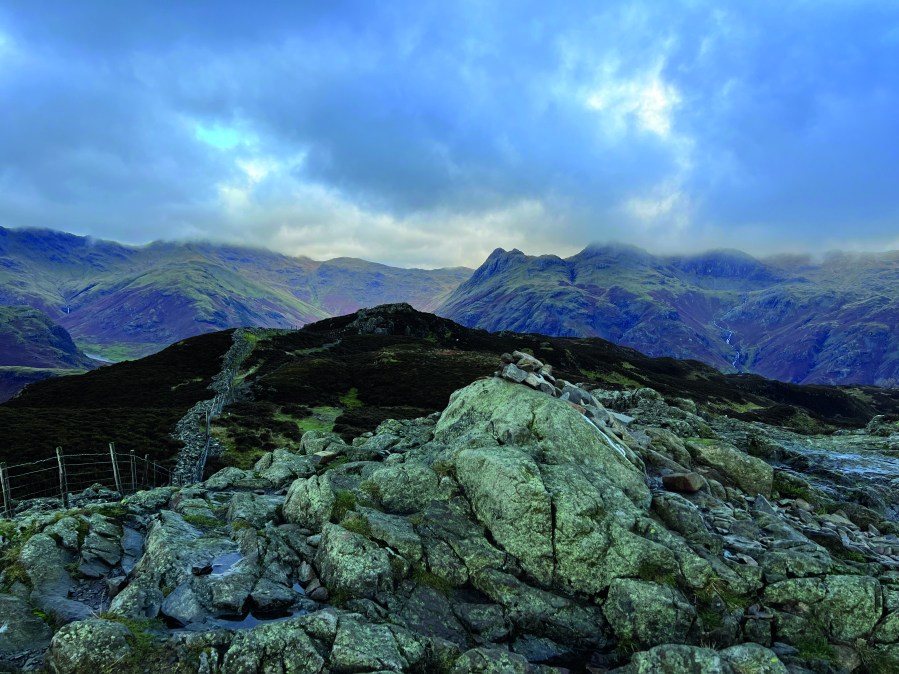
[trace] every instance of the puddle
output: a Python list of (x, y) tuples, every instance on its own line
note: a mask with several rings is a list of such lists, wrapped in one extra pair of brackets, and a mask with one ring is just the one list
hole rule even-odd
[(243, 556), (238, 552), (230, 552), (214, 557), (211, 563), (212, 568), (211, 575), (226, 575), (233, 566), (243, 559)]
[(786, 467), (832, 497), (843, 498), (883, 511), (888, 519), (899, 520), (899, 500), (896, 496), (894, 485), (899, 477), (899, 459), (883, 446), (866, 436), (856, 438), (851, 436), (819, 437), (797, 441), (784, 445), (803, 457), (803, 461), (789, 461)]
[(304, 610), (298, 610), (296, 611), (266, 612), (251, 612), (245, 616), (239, 615), (227, 616), (229, 615), (220, 616), (213, 621), (225, 629), (251, 629), (259, 625), (282, 621), (307, 614), (308, 612)]

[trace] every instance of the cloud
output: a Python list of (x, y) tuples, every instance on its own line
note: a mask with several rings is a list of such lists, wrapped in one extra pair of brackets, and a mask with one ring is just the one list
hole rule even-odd
[(184, 3), (167, 6), (96, 2), (48, 3), (38, 1), (0, 8), (0, 98), (10, 103), (0, 107), (0, 224), (48, 226), (135, 242), (156, 238), (203, 237), (259, 244), (313, 256), (356, 255), (409, 265), (475, 264), (496, 245), (565, 254), (595, 239), (617, 239), (658, 249), (722, 245), (760, 251), (834, 244), (885, 245), (892, 240), (899, 208), (894, 196), (899, 170), (894, 154), (899, 104), (899, 8), (888, 2), (830, 3), (570, 2), (564, 13), (538, 2), (264, 3)]

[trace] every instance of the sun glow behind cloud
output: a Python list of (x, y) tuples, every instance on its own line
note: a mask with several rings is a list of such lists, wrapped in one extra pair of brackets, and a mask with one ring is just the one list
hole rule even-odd
[(609, 124), (616, 132), (621, 133), (627, 125), (634, 124), (642, 130), (653, 133), (662, 138), (668, 138), (672, 132), (672, 116), (683, 99), (675, 86), (664, 82), (657, 72), (632, 79), (614, 79), (603, 83), (596, 89), (590, 92), (586, 99), (586, 105), (600, 114), (605, 124)]
[(195, 129), (195, 134), (197, 139), (206, 144), (221, 150), (231, 150), (246, 141), (239, 131), (235, 129), (218, 125), (206, 126), (198, 124)]

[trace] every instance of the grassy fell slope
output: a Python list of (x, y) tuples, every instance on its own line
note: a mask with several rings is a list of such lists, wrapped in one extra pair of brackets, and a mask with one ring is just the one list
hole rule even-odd
[(231, 345), (231, 330), (183, 340), (154, 355), (138, 360), (111, 365), (80, 375), (50, 379), (31, 384), (17, 397), (0, 406), (0, 428), (4, 428), (4, 441), (0, 446), (0, 461), (15, 463), (53, 456), (55, 446), (62, 446), (66, 452), (81, 451), (105, 451), (108, 442), (115, 441), (120, 450), (148, 454), (155, 459), (165, 461), (172, 459), (179, 446), (169, 436), (175, 424), (192, 405), (213, 395), (207, 388), (221, 367), (221, 358)]
[[(899, 392), (861, 387), (850, 389), (793, 385), (749, 375), (725, 375), (699, 362), (667, 358), (655, 359), (599, 339), (546, 337), (534, 334), (495, 334), (472, 329), (404, 305), (390, 305), (312, 324), (301, 330), (255, 332), (255, 346), (235, 381), (239, 401), (227, 407), (215, 423), (214, 433), (230, 451), (208, 467), (210, 471), (226, 463), (250, 467), (263, 451), (296, 443), (306, 430), (334, 430), (348, 438), (373, 429), (385, 419), (420, 417), (444, 408), (452, 392), (495, 370), (504, 351), (527, 350), (554, 366), (559, 377), (612, 389), (651, 386), (670, 399), (689, 397), (708, 409), (743, 418), (799, 427), (828, 428), (863, 425), (875, 414), (897, 409)], [(102, 451), (110, 440), (122, 450), (149, 454), (157, 460), (172, 461), (179, 446), (168, 437), (178, 419), (196, 402), (213, 396), (207, 388), (232, 340), (229, 331), (189, 338), (149, 357), (84, 374), (36, 383), (0, 409), (0, 426), (5, 430), (0, 459), (13, 463), (50, 456), (57, 445), (69, 451)]]
[(299, 331), (270, 334), (260, 341), (244, 365), (243, 402), (230, 407), (219, 421), (218, 436), (231, 451), (213, 469), (227, 463), (248, 467), (265, 451), (296, 442), (305, 430), (334, 430), (349, 438), (373, 429), (384, 419), (418, 417), (443, 409), (453, 391), (496, 370), (501, 353), (516, 349), (529, 351), (554, 366), (557, 376), (594, 386), (617, 389), (651, 386), (670, 399), (687, 396), (710, 410), (749, 420), (767, 421), (800, 429), (864, 425), (873, 415), (899, 404), (899, 393), (868, 388), (850, 390), (821, 386), (801, 386), (766, 380), (754, 375), (725, 375), (701, 363), (667, 358), (652, 359), (636, 351), (593, 338), (552, 338), (534, 334), (490, 334), (397, 304), (312, 324)]

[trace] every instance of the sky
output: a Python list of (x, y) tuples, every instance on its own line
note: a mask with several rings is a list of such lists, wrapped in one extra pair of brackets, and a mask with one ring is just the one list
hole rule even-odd
[(667, 254), (727, 246), (755, 253), (899, 249), (899, 4), (891, 0), (725, 0), (438, 2), (420, 0), (303, 2), (6, 0), (0, 4), (0, 227), (47, 227), (135, 244), (161, 239), (205, 239), (253, 245), (318, 259), (349, 255), (402, 266), (477, 266), (495, 247), (570, 256), (591, 242), (619, 241)]

